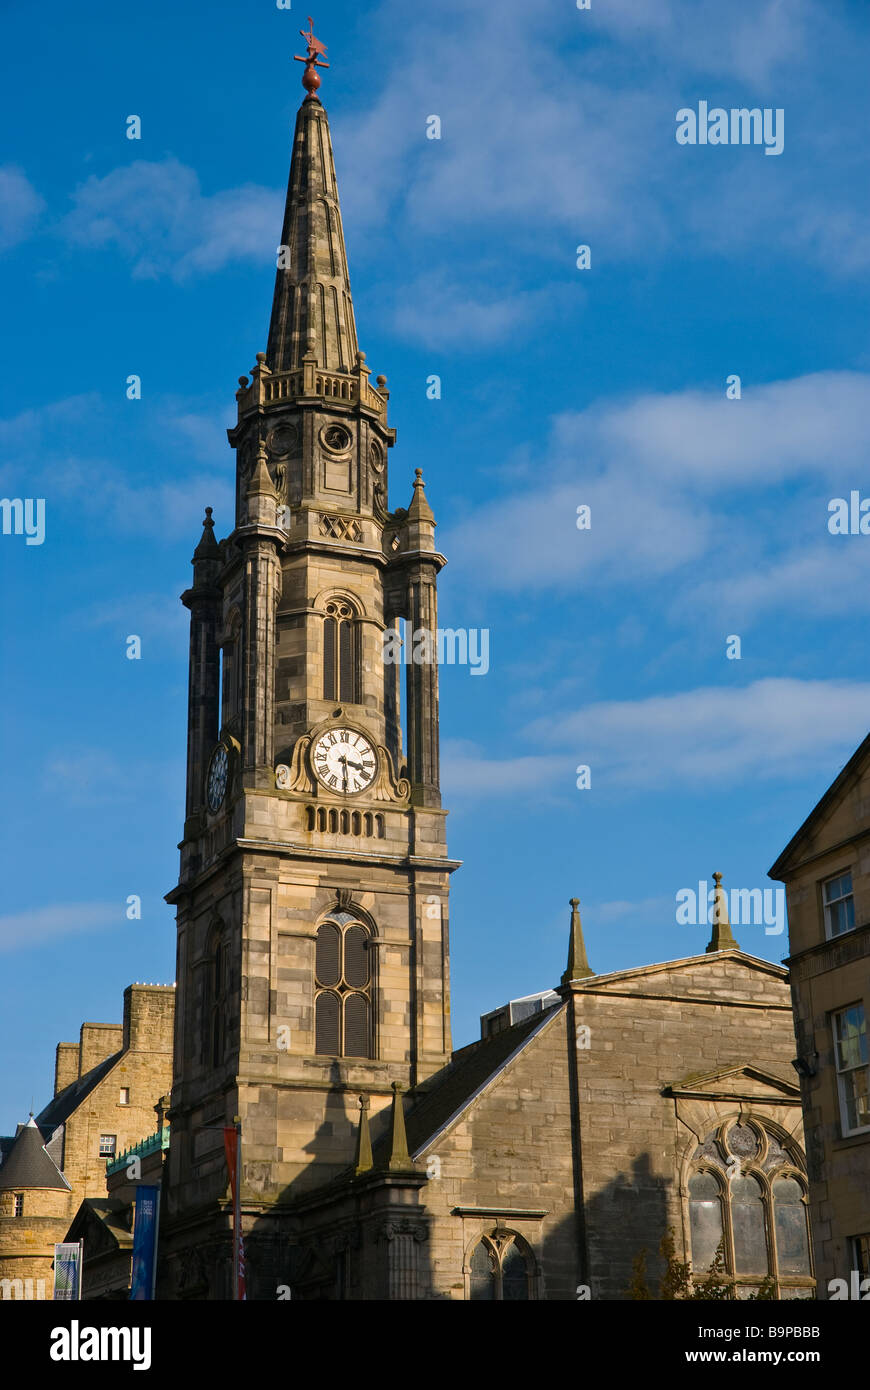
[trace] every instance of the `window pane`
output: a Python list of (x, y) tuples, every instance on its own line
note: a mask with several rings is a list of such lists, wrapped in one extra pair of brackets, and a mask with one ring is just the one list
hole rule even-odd
[(502, 1261), (502, 1296), (504, 1301), (529, 1300), (529, 1285), (526, 1261), (522, 1253), (513, 1242), (506, 1251)]
[(853, 929), (855, 924), (851, 874), (847, 873), (829, 881), (823, 885), (823, 897), (828, 933), (831, 937)]
[(317, 996), (315, 1006), (315, 1050), (318, 1055), (339, 1056), (339, 1015), (340, 1003), (337, 995), (330, 993), (322, 993)]
[(803, 1192), (799, 1183), (791, 1178), (780, 1178), (774, 1184), (775, 1233), (779, 1273), (783, 1275), (810, 1275), (806, 1211), (802, 1200)]
[(854, 928), (854, 900), (850, 897), (831, 905), (828, 909), (828, 917), (831, 935), (838, 935)]
[(764, 1212), (760, 1187), (756, 1180), (750, 1177), (735, 1178), (730, 1185), (732, 1223), (734, 1240), (735, 1270), (736, 1274), (766, 1273), (768, 1269), (768, 1257), (765, 1237)]
[(493, 1255), (482, 1241), (475, 1249), (471, 1261), (470, 1296), (471, 1300), (493, 1300), (495, 1296), (495, 1263)]
[(360, 994), (350, 994), (344, 1000), (345, 1016), (345, 1042), (344, 1055), (352, 1057), (368, 1057), (370, 1052), (369, 1035), (369, 1007), (367, 998)]
[(695, 1274), (706, 1272), (714, 1260), (717, 1248), (722, 1238), (722, 1213), (718, 1184), (713, 1176), (707, 1173), (695, 1173), (689, 1182), (692, 1259)]
[(346, 983), (354, 988), (364, 988), (369, 980), (369, 953), (366, 945), (368, 937), (364, 929), (358, 926), (353, 926), (348, 929), (345, 935), (344, 946), (345, 955), (344, 966), (344, 976)]
[(847, 873), (831, 880), (824, 884), (825, 900), (828, 903), (851, 894), (852, 890), (852, 886), (851, 873)]
[(337, 984), (340, 979), (340, 931), (333, 923), (325, 923), (318, 929), (316, 948), (316, 964), (315, 968), (317, 981), (320, 985), (329, 986)]
[(868, 1081), (870, 1077), (870, 1069), (862, 1067), (847, 1073), (841, 1077), (845, 1110), (846, 1126), (850, 1131), (870, 1124), (870, 1099)]
[(838, 1070), (862, 1065), (868, 1061), (866, 1025), (863, 1005), (854, 1005), (835, 1014)]

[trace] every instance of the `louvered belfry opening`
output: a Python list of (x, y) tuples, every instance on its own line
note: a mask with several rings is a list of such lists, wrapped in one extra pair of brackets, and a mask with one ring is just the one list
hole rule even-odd
[(371, 961), (369, 949), (370, 932), (349, 913), (339, 912), (318, 927), (315, 963), (315, 1050), (318, 1055), (356, 1057), (372, 1056)]
[(356, 616), (349, 604), (339, 601), (329, 601), (326, 606), (326, 616), (324, 621), (323, 690), (324, 699), (350, 704), (359, 702)]

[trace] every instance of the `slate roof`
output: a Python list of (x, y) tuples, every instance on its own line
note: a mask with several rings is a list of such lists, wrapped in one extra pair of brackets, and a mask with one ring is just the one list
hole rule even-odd
[(67, 1233), (67, 1237), (74, 1240), (84, 1236), (86, 1240), (85, 1250), (88, 1251), (87, 1226), (90, 1221), (96, 1221), (102, 1226), (109, 1238), (108, 1245), (114, 1245), (119, 1251), (131, 1250), (133, 1245), (132, 1220), (132, 1204), (128, 1201), (115, 1198), (88, 1198), (82, 1202)]
[(45, 1131), (52, 1132), (59, 1125), (63, 1124), (114, 1066), (123, 1054), (119, 1051), (103, 1061), (82, 1077), (75, 1080), (50, 1101), (36, 1117), (37, 1124)]
[(44, 1148), (42, 1135), (32, 1115), (27, 1125), (23, 1126), (11, 1151), (0, 1169), (0, 1189), (51, 1189), (70, 1190), (70, 1186)]
[[(535, 1014), (487, 1039), (476, 1042), (459, 1051), (442, 1071), (425, 1083), (418, 1098), (412, 1090), (406, 1097), (406, 1125), (409, 1153), (414, 1156), (455, 1116), (463, 1110), (480, 1090), (502, 1070), (514, 1053), (522, 1049), (531, 1039), (565, 1005), (561, 1001), (544, 1012)], [(390, 1138), (389, 1133), (374, 1146), (375, 1166), (389, 1156)]]

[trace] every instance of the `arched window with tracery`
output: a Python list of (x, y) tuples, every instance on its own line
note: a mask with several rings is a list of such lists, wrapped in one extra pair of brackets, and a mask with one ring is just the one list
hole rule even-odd
[(359, 632), (356, 612), (347, 600), (336, 598), (326, 602), (323, 637), (323, 698), (348, 703), (359, 703), (361, 699), (359, 665)]
[(497, 1231), (480, 1238), (471, 1253), (466, 1269), (467, 1297), (470, 1301), (527, 1301), (533, 1298), (535, 1267), (531, 1251), (522, 1238), (513, 1232)]
[(320, 925), (317, 932), (315, 959), (315, 1053), (326, 1056), (369, 1057), (373, 1056), (372, 1015), (372, 973), (371, 932), (352, 913), (337, 911)]
[(723, 1123), (699, 1145), (692, 1156), (686, 1194), (693, 1275), (700, 1279), (710, 1268), (720, 1248), (727, 1277), (732, 1282), (735, 1298), (746, 1298), (757, 1291), (765, 1280), (772, 1281), (777, 1299), (812, 1298), (814, 1294), (808, 1224), (808, 1192), (802, 1155), (796, 1147), (753, 1118)]

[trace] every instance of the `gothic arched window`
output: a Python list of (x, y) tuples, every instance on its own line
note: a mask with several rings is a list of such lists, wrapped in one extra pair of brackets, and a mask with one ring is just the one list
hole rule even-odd
[(342, 911), (335, 913), (317, 929), (315, 967), (315, 1053), (326, 1056), (367, 1057), (372, 1056), (372, 1023), (370, 933), (353, 915)]
[(359, 661), (358, 654), (359, 637), (355, 611), (346, 600), (334, 599), (327, 602), (324, 623), (323, 676), (323, 698), (329, 700), (335, 700), (345, 703), (360, 703)]
[(532, 1296), (534, 1263), (530, 1250), (515, 1233), (499, 1231), (489, 1236), (483, 1236), (476, 1245), (468, 1262), (467, 1279), (467, 1295), (470, 1301), (528, 1301)]
[(777, 1299), (813, 1297), (814, 1284), (809, 1249), (807, 1188), (800, 1152), (755, 1119), (721, 1124), (694, 1152), (687, 1190), (692, 1267), (695, 1278), (703, 1277), (721, 1249), (726, 1278), (733, 1283), (736, 1298), (746, 1298), (766, 1280), (772, 1281)]

